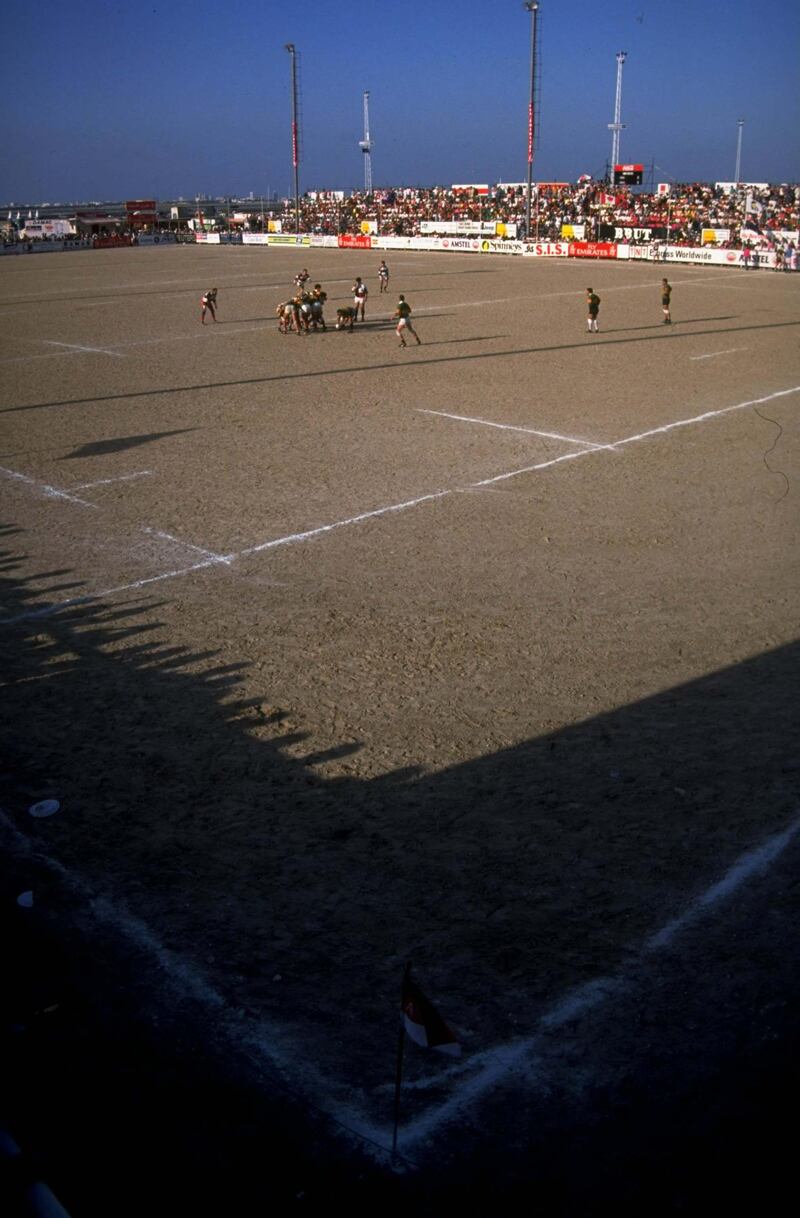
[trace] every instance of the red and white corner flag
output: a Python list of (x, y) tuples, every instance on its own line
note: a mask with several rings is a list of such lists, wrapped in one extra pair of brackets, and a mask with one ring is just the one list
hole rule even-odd
[(405, 1030), (409, 1037), (422, 1047), (435, 1049), (453, 1056), (460, 1056), (461, 1046), (455, 1034), (410, 976), (410, 966), (407, 965), (403, 979), (401, 1001)]

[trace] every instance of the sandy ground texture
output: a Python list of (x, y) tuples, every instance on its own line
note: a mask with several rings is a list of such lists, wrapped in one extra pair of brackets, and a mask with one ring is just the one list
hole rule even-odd
[[(681, 1213), (718, 1192), (760, 1127), (777, 1154), (782, 1129), (765, 1117), (796, 1082), (798, 882), (797, 643), (800, 276), (670, 266), (673, 326), (662, 325), (659, 266), (456, 255), (389, 254), (390, 293), (378, 295), (378, 252), (175, 247), (0, 259), (0, 482), (4, 499), (3, 702), (10, 729), (2, 783), (3, 899), (18, 950), (10, 1011), (15, 1121), (79, 1214), (110, 1213), (102, 1188), (126, 1180), (114, 1213), (139, 1212), (159, 1177), (174, 1196), (234, 1198), (254, 1213), (321, 1210), (335, 1194), (355, 1208), (445, 1213), (456, 1196), (540, 1200), (545, 1214), (600, 1214), (605, 1203)], [(464, 1042), (459, 1063), (408, 1046), (398, 1162), (389, 1164), (400, 980), (406, 960)], [(303, 264), (328, 292), (328, 332), (279, 335), (274, 312)], [(347, 334), (331, 327), (357, 273), (370, 285), (366, 322)], [(407, 295), (423, 345), (399, 350), (390, 318), (399, 291)], [(200, 327), (199, 296), (219, 286), (218, 323)], [(586, 334), (585, 289), (601, 295), (600, 333)], [(50, 796), (62, 801), (56, 816), (33, 819), (28, 806)], [(92, 1099), (80, 1123), (68, 1118), (77, 1093)]]

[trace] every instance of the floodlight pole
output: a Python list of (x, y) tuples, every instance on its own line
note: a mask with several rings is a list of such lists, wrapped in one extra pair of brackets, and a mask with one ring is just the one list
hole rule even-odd
[(300, 232), (299, 191), (299, 148), (297, 115), (298, 109), (296, 61), (296, 49), (293, 43), (285, 44), (285, 49), (289, 54), (291, 58), (292, 117), (292, 159), (293, 163), (296, 233)]
[(370, 137), (369, 116), (369, 91), (364, 91), (363, 96), (363, 139), (358, 143), (364, 157), (364, 188), (366, 196), (371, 196), (373, 190), (372, 181), (371, 154), (372, 142)]
[(628, 52), (622, 51), (616, 54), (617, 70), (614, 120), (613, 124), (608, 124), (608, 128), (612, 131), (612, 143), (610, 185), (613, 185), (615, 167), (619, 162), (620, 131), (626, 126), (621, 121), (622, 73), (623, 67)]
[(741, 176), (741, 156), (744, 119), (738, 119), (738, 125), (737, 151), (736, 156), (735, 181), (737, 191), (740, 185)]
[(535, 84), (537, 25), (539, 6), (538, 0), (524, 0), (524, 7), (531, 15), (530, 74), (530, 82), (528, 116), (527, 171), (526, 220), (526, 240), (530, 240), (532, 181), (533, 164), (534, 156), (535, 116), (534, 108), (535, 96)]

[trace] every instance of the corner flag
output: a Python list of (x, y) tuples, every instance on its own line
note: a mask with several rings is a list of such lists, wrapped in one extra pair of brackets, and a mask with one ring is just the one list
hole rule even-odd
[(407, 965), (403, 979), (401, 1004), (403, 1013), (405, 1030), (411, 1039), (421, 1047), (430, 1048), (458, 1057), (461, 1052), (461, 1047), (455, 1034), (410, 976), (410, 966)]

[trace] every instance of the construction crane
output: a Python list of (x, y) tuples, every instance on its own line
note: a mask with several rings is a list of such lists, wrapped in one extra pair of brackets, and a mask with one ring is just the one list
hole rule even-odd
[(369, 91), (364, 91), (363, 96), (363, 139), (359, 142), (359, 146), (364, 156), (364, 189), (366, 195), (372, 195), (372, 181), (371, 154), (372, 142), (370, 138), (369, 123)]

